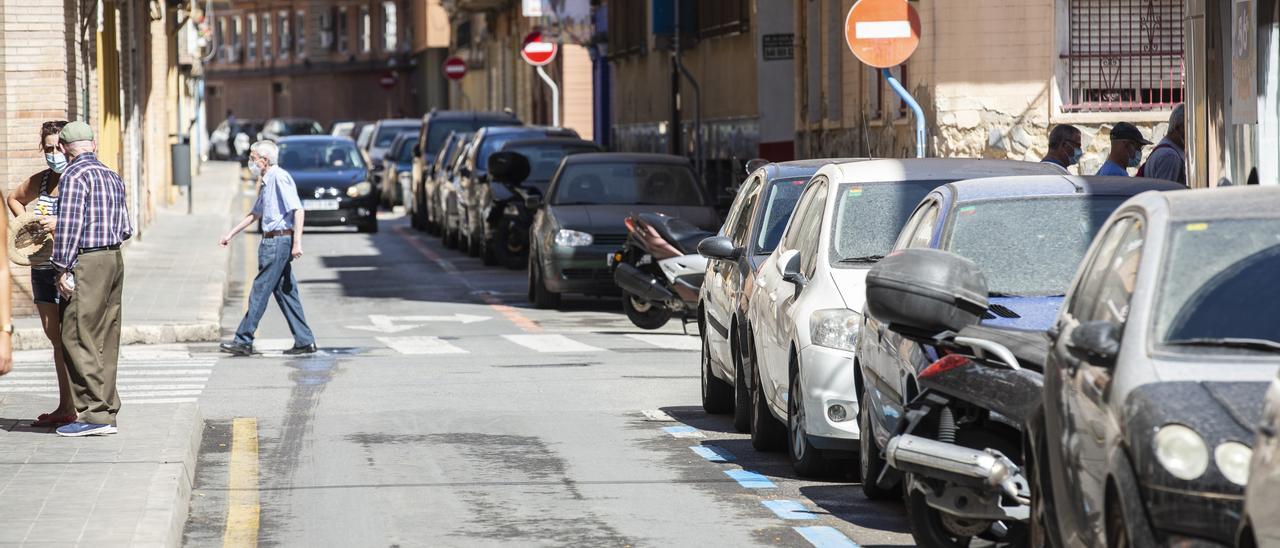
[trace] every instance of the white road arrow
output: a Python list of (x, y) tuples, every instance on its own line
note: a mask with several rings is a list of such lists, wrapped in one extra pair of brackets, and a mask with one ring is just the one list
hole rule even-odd
[(454, 314), (445, 316), (433, 316), (429, 315), (415, 316), (403, 316), (369, 315), (371, 325), (355, 326), (345, 326), (350, 329), (369, 331), (380, 333), (394, 333), (414, 329), (422, 326), (424, 322), (452, 322), (468, 324), (487, 320), (491, 317), (465, 314)]

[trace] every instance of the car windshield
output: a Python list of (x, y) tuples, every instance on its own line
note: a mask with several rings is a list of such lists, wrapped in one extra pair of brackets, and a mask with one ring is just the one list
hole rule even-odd
[(280, 135), (319, 135), (324, 133), (318, 122), (307, 120), (291, 120), (283, 122), (283, 130)]
[(384, 125), (380, 126), (374, 139), (373, 147), (385, 148), (390, 146), (399, 135), (406, 133), (412, 133), (416, 132), (416, 128), (411, 125)]
[(797, 201), (808, 179), (804, 177), (799, 178), (777, 179), (772, 181), (766, 189), (763, 201), (763, 213), (760, 217), (757, 239), (754, 252), (758, 254), (769, 254), (775, 249), (792, 214)]
[(413, 162), (413, 149), (417, 142), (417, 138), (406, 138), (401, 144), (396, 158), (398, 162)]
[(475, 166), (480, 170), (485, 170), (487, 165), (488, 158), (495, 152), (502, 149), (503, 145), (509, 141), (527, 139), (542, 138), (546, 137), (546, 133), (538, 130), (531, 130), (527, 131), (519, 131), (510, 133), (492, 134), (484, 136), (477, 155)]
[(361, 155), (351, 142), (344, 140), (332, 141), (296, 142), (288, 142), (279, 144), (279, 164), (287, 170), (330, 170), (361, 169), (365, 167)]
[(502, 150), (520, 153), (529, 159), (531, 171), (525, 182), (545, 182), (550, 180), (554, 175), (564, 157), (573, 154), (589, 152), (598, 152), (598, 148), (578, 143), (570, 145), (544, 144), (509, 147), (504, 147)]
[(1172, 226), (1158, 297), (1156, 332), (1161, 343), (1172, 344), (1194, 342), (1210, 343), (1216, 346), (1245, 346), (1251, 343), (1258, 349), (1280, 344), (1280, 290), (1276, 275), (1280, 270), (1280, 219), (1244, 219), (1179, 223)]
[(948, 181), (905, 181), (862, 184), (858, 183), (842, 184), (837, 191), (837, 200), (831, 225), (831, 260), (833, 265), (853, 267), (873, 262), (891, 251), (900, 231), (920, 201), (934, 189)]
[(1128, 197), (1120, 196), (1076, 195), (1050, 198), (1027, 198), (992, 200), (962, 204), (950, 216), (950, 226), (944, 239), (945, 249), (973, 260), (985, 275), (990, 293), (999, 296), (1053, 296), (1065, 293), (1097, 232), (1108, 217)]
[(519, 125), (513, 120), (506, 122), (499, 120), (433, 120), (428, 124), (426, 153), (436, 153), (450, 133), (457, 132), (461, 134), (471, 134), (483, 127), (492, 126)]
[(686, 166), (667, 164), (619, 163), (579, 163), (565, 167), (558, 179), (557, 188), (552, 205), (604, 205), (608, 204), (679, 205), (703, 205), (703, 199), (690, 169)]

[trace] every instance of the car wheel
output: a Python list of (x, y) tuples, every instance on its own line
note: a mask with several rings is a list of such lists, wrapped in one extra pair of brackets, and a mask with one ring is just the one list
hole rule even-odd
[(535, 303), (535, 265), (535, 259), (531, 252), (529, 256), (526, 270), (527, 274), (527, 301), (532, 304)]
[(736, 325), (730, 337), (730, 352), (734, 361), (735, 377), (733, 386), (734, 390), (734, 412), (733, 423), (735, 430), (741, 433), (749, 433), (751, 429), (751, 393), (747, 385), (744, 365), (745, 359), (741, 353), (742, 346), (739, 341)]
[(669, 321), (671, 312), (668, 308), (660, 304), (640, 299), (632, 295), (624, 293), (622, 297), (623, 309), (629, 320), (636, 326), (642, 329), (651, 330), (659, 329)]
[(817, 477), (826, 473), (828, 464), (820, 450), (815, 447), (809, 442), (805, 424), (807, 417), (805, 409), (802, 384), (798, 365), (793, 357), (791, 369), (788, 403), (788, 446), (793, 468), (798, 475), (805, 477)]
[(378, 232), (378, 223), (376, 217), (371, 219), (363, 222), (358, 225), (358, 231), (361, 233), (370, 233), (370, 234)]
[(482, 264), (485, 266), (495, 266), (499, 264), (496, 249), (498, 242), (491, 240), (481, 240), (481, 254)]
[(467, 255), (474, 257), (481, 257), (483, 254), (483, 250), (484, 244), (482, 238), (478, 237), (474, 232), (469, 232), (467, 239)]
[(446, 249), (456, 249), (458, 245), (456, 232), (451, 229), (446, 223), (443, 227), (442, 243)]
[(755, 382), (752, 390), (753, 396), (752, 400), (751, 441), (753, 448), (759, 451), (772, 451), (782, 449), (785, 442), (786, 431), (782, 422), (775, 418), (769, 410), (760, 373), (759, 365), (755, 369)]
[(858, 400), (859, 442), (860, 482), (864, 496), (871, 500), (887, 500), (899, 495), (901, 491), (901, 487), (895, 483), (887, 488), (880, 487), (877, 482), (886, 465), (875, 437), (870, 417), (869, 402), (864, 389)]
[(533, 293), (533, 300), (536, 307), (542, 309), (554, 309), (559, 307), (560, 301), (560, 294), (548, 290), (545, 285), (544, 274), (540, 266), (535, 266), (532, 270), (536, 273), (534, 282)]
[(702, 366), (701, 380), (702, 404), (705, 411), (711, 414), (722, 414), (730, 412), (733, 408), (733, 389), (729, 384), (715, 376), (712, 370), (712, 365), (709, 348), (709, 344), (705, 335), (703, 335), (701, 356)]

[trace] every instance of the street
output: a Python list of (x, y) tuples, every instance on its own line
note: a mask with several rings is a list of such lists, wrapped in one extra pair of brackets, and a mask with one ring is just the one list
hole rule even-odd
[[(409, 229), (403, 218), (391, 218), (375, 236), (319, 229), (307, 231), (304, 257), (295, 263), (308, 315), (322, 351), (313, 357), (287, 359), (279, 353), (293, 342), (273, 305), (259, 334), (260, 357), (235, 358), (217, 354), (215, 345), (191, 345), (192, 358), (220, 356), (199, 401), (206, 424), (184, 542), (192, 546), (220, 545), (227, 539), (257, 538), (261, 544), (310, 546), (417, 545), (739, 546), (744, 545), (829, 545), (912, 545), (900, 503), (870, 503), (849, 480), (813, 481), (797, 480), (784, 453), (755, 453), (745, 435), (734, 433), (728, 416), (709, 416), (700, 409), (696, 325), (686, 336), (676, 321), (658, 332), (643, 332), (630, 325), (613, 299), (567, 300), (564, 311), (535, 310), (525, 305), (525, 272), (487, 268)], [(234, 250), (231, 289), (221, 325), (232, 330), (243, 311), (246, 239)]]

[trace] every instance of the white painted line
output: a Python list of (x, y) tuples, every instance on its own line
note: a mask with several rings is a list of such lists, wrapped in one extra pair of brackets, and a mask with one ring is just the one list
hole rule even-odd
[(467, 351), (437, 337), (429, 336), (410, 336), (406, 337), (376, 337), (377, 340), (400, 354), (409, 355), (456, 354), (467, 354)]
[(581, 343), (559, 334), (517, 334), (513, 335), (502, 335), (507, 340), (540, 353), (555, 353), (592, 352), (603, 351), (603, 349)]
[[(206, 386), (203, 384), (167, 384), (169, 385), (121, 383), (117, 385), (117, 389), (123, 392), (137, 389), (142, 390), (191, 389), (202, 389)], [(56, 392), (57, 386), (56, 382), (50, 382), (38, 385), (11, 386), (0, 389), (0, 394), (7, 393), (24, 393), (54, 391)]]
[(701, 338), (679, 334), (628, 334), (627, 337), (655, 346), (662, 348), (677, 350), (699, 351), (701, 348)]
[(201, 390), (166, 390), (129, 392), (121, 390), (120, 397), (125, 399), (132, 398), (145, 398), (149, 396), (197, 396), (201, 394)]
[(132, 400), (128, 403), (141, 404), (161, 404), (184, 403), (196, 402), (198, 398), (187, 397), (182, 398), (163, 398)]
[(670, 416), (665, 412), (659, 409), (647, 409), (642, 411), (642, 413), (646, 418), (646, 420), (652, 421), (671, 422), (675, 422), (674, 418)]
[[(186, 376), (207, 378), (211, 373), (211, 369), (161, 369), (157, 368), (153, 370), (133, 370), (129, 368), (119, 368), (117, 372), (117, 378), (134, 377), (161, 376)], [(4, 382), (30, 377), (49, 377), (53, 375), (53, 371), (18, 371), (5, 376)]]
[(855, 37), (858, 39), (886, 39), (907, 38), (911, 36), (911, 27), (909, 21), (877, 21), (857, 22), (855, 25)]

